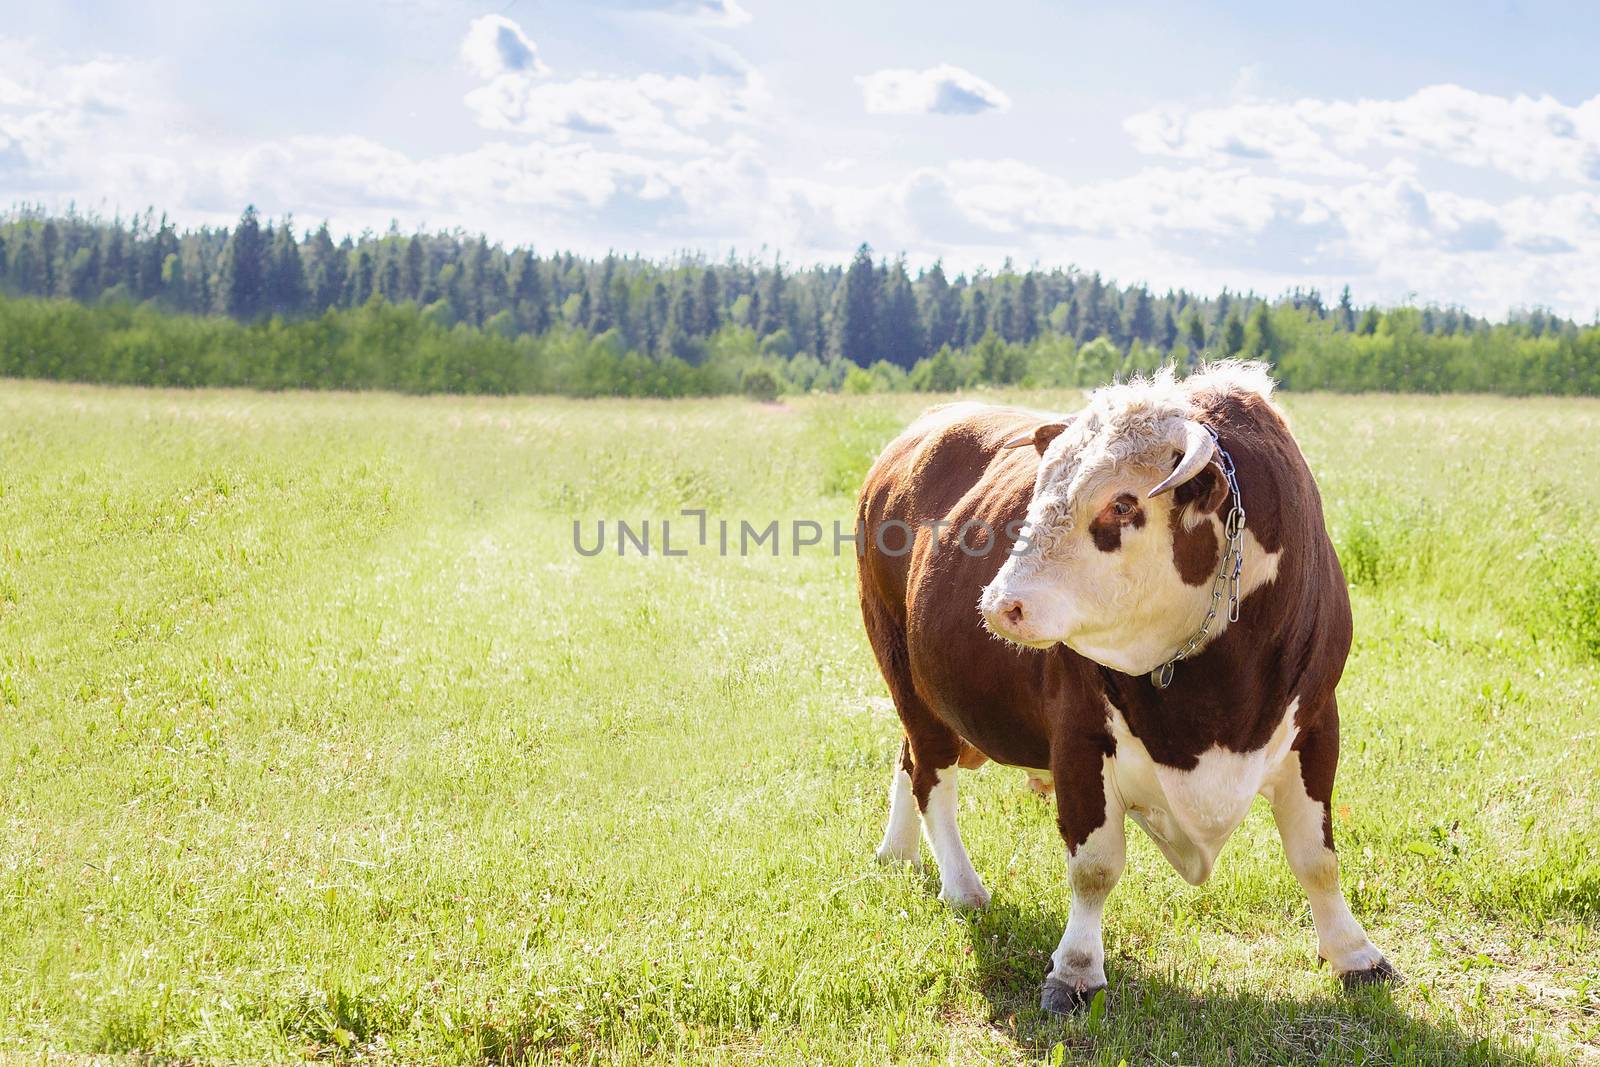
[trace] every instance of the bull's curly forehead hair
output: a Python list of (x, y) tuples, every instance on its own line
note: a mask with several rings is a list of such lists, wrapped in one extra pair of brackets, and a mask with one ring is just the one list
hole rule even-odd
[(1037, 477), (1035, 495), (1041, 521), (1069, 522), (1073, 505), (1099, 488), (1116, 468), (1139, 464), (1160, 468), (1166, 466), (1174, 438), (1182, 439), (1181, 426), (1196, 415), (1195, 395), (1200, 392), (1254, 393), (1269, 399), (1275, 385), (1265, 363), (1228, 360), (1207, 365), (1181, 380), (1169, 366), (1148, 377), (1137, 377), (1092, 391), (1085, 407), (1046, 450)]

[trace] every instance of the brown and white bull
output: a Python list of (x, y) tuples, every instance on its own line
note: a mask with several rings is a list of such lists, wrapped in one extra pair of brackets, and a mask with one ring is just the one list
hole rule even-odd
[(1058, 1013), (1083, 1003), (1106, 983), (1101, 927), (1103, 905), (1124, 868), (1125, 820), (1137, 822), (1187, 882), (1201, 884), (1258, 793), (1270, 802), (1290, 866), (1309, 896), (1321, 954), (1347, 984), (1395, 979), (1396, 973), (1353, 916), (1339, 888), (1330, 809), (1339, 738), (1335, 692), (1352, 639), (1349, 601), (1311, 473), (1271, 394), (1273, 383), (1262, 365), (1224, 362), (1179, 381), (1169, 374), (1099, 389), (1074, 416), (1049, 417), (1018, 409), (965, 403), (933, 408), (888, 446), (867, 476), (857, 507), (863, 538), (858, 588), (865, 626), (906, 732), (891, 787), (889, 822), (877, 855), (883, 862), (916, 862), (919, 821), (939, 866), (942, 899), (958, 906), (984, 906), (990, 899), (964, 848), (956, 824), (957, 768), (976, 768), (987, 759), (1025, 769), (1040, 787), (1053, 783), (1072, 887), (1069, 921), (1044, 984), (1042, 1005)]

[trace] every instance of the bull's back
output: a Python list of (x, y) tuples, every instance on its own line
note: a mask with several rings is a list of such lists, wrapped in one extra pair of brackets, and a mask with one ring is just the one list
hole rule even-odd
[[(1022, 409), (960, 403), (929, 411), (886, 447), (866, 479), (858, 503), (858, 519), (866, 535), (860, 566), (860, 591), (873, 643), (900, 640), (914, 690), (931, 711), (972, 745), (998, 762), (1041, 768), (1048, 765), (1047, 733), (1040, 706), (1046, 655), (999, 642), (984, 629), (977, 605), (982, 591), (1006, 559), (1031, 498), (1038, 458), (1033, 448), (1003, 449), (1003, 444), (1047, 418)], [(877, 611), (897, 625), (886, 632), (875, 632), (869, 619)], [(904, 551), (906, 530), (916, 531), (909, 551)]]

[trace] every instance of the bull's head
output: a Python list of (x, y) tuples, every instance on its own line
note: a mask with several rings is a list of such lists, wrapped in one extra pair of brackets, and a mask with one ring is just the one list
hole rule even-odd
[(1222, 549), (1219, 511), (1229, 492), (1212, 437), (1198, 422), (1165, 406), (1090, 409), (1071, 421), (1046, 423), (1008, 444), (1036, 447), (1041, 460), (1026, 526), (1027, 550), (1010, 557), (984, 591), (979, 605), (989, 630), (1011, 642), (1041, 649), (1061, 642), (1089, 659), (1128, 674), (1147, 673), (1164, 662), (1197, 630), (1211, 604), (1211, 587)]

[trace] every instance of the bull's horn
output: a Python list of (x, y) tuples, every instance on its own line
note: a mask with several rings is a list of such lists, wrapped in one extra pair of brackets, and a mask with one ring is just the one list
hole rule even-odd
[(1171, 490), (1195, 477), (1212, 458), (1214, 443), (1208, 431), (1198, 422), (1186, 420), (1184, 424), (1183, 456), (1171, 474), (1146, 495), (1152, 498)]

